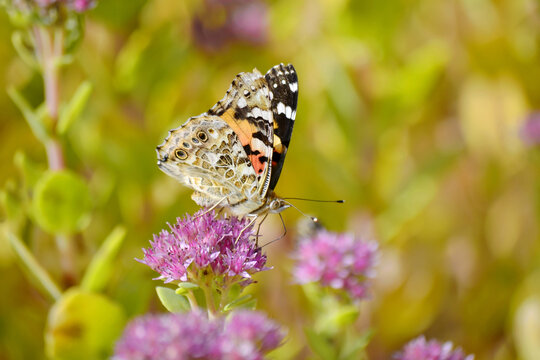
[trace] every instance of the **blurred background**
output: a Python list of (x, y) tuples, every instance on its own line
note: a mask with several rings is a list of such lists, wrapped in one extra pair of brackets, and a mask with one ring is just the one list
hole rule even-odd
[[(393, 0), (381, 1), (339, 0), (185, 0), (102, 0), (86, 16), (84, 39), (75, 52), (75, 63), (64, 70), (61, 81), (62, 100), (69, 97), (81, 81), (88, 79), (94, 86), (89, 102), (64, 143), (68, 165), (89, 181), (93, 200), (92, 220), (78, 238), (78, 267), (81, 272), (112, 227), (122, 223), (129, 232), (106, 293), (121, 304), (128, 316), (164, 310), (155, 296), (155, 273), (135, 261), (154, 234), (181, 215), (198, 209), (190, 198), (191, 192), (157, 169), (155, 149), (170, 129), (209, 109), (224, 93), (237, 73), (257, 68), (263, 73), (276, 63), (293, 63), (299, 76), (299, 101), (295, 130), (277, 191), (279, 195), (321, 199), (346, 199), (345, 205), (296, 202), (300, 210), (318, 217), (331, 231), (348, 231), (380, 242), (381, 254), (371, 300), (363, 302), (359, 328), (375, 330), (368, 351), (371, 359), (387, 359), (409, 339), (421, 334), (457, 343), (478, 359), (540, 359), (540, 333), (539, 150), (523, 142), (519, 131), (530, 114), (540, 107), (540, 3), (535, 0)], [(4, 89), (14, 86), (36, 105), (44, 101), (40, 75), (21, 62), (9, 40), (13, 29), (4, 10), (0, 15), (0, 187), (7, 188), (22, 181), (13, 158), (21, 150), (36, 167), (46, 168), (46, 154)], [(5, 238), (0, 237), (0, 273), (3, 294), (0, 298), (0, 359), (42, 359), (43, 331), (51, 302), (34, 288), (16, 262)], [(252, 290), (260, 297), (259, 308), (290, 329), (289, 353), (305, 359), (303, 328), (310, 325), (302, 294), (291, 282), (291, 254), (299, 235), (297, 224), (305, 220), (295, 209), (283, 213), (288, 232), (285, 239), (265, 247), (272, 270), (259, 275)], [(61, 276), (52, 237), (31, 224), (26, 227), (29, 248), (54, 277)], [(279, 217), (274, 216), (265, 223), (264, 236), (268, 242), (283, 233)], [(0, 222), (6, 217), (0, 209)]]

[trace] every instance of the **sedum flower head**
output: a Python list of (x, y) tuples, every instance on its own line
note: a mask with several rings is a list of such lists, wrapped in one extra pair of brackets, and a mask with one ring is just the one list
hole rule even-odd
[(312, 236), (302, 240), (295, 254), (296, 262), (294, 273), (295, 281), (301, 284), (312, 282), (317, 282), (326, 287), (345, 290), (352, 299), (358, 300), (366, 297), (368, 286), (366, 280), (373, 276), (378, 246), (376, 242), (361, 240), (350, 234), (339, 234), (322, 230), (317, 232)]
[(65, 5), (68, 9), (73, 10), (77, 12), (83, 12), (88, 10), (94, 7), (96, 2), (95, 0), (33, 0), (29, 2), (36, 4), (39, 8), (46, 9), (54, 6), (58, 6)]
[(464, 355), (463, 351), (459, 348), (453, 349), (452, 343), (450, 342), (441, 343), (435, 340), (426, 341), (425, 336), (420, 336), (406, 344), (402, 352), (395, 355), (395, 360), (474, 360), (474, 355)]
[(532, 146), (540, 144), (540, 113), (534, 113), (529, 115), (522, 126), (520, 131), (520, 135), (523, 142), (527, 145)]
[(232, 359), (263, 359), (262, 355), (278, 347), (281, 343), (283, 339), (283, 334), (278, 325), (268, 319), (263, 313), (246, 310), (239, 310), (231, 315), (227, 320), (224, 327), (224, 335), (219, 343), (219, 352), (223, 358)]
[(197, 312), (177, 314), (149, 315), (137, 318), (130, 322), (126, 328), (122, 337), (117, 343), (113, 360), (146, 360), (219, 359), (256, 360), (264, 358), (264, 354), (278, 347), (283, 339), (283, 334), (278, 325), (273, 322), (261, 313), (247, 310), (232, 313), (225, 321), (222, 317), (211, 320), (201, 313)]
[(206, 0), (202, 2), (202, 10), (199, 15), (195, 16), (192, 22), (192, 35), (196, 44), (203, 49), (212, 52), (218, 51), (229, 44), (236, 43), (242, 43), (255, 46), (264, 44), (268, 38), (268, 7), (265, 1), (261, 0)]
[(246, 285), (252, 282), (251, 276), (255, 273), (266, 269), (266, 257), (253, 239), (253, 230), (251, 226), (246, 229), (249, 219), (239, 219), (235, 217), (225, 218), (217, 218), (214, 212), (204, 213), (202, 209), (194, 216), (186, 215), (184, 219), (178, 218), (176, 225), (169, 225), (169, 230), (163, 230), (150, 241), (151, 247), (143, 249), (144, 258), (139, 261), (149, 266), (161, 275), (157, 278), (170, 282), (176, 281), (181, 282), (189, 281), (195, 283), (211, 280), (217, 285), (224, 286), (234, 283)]

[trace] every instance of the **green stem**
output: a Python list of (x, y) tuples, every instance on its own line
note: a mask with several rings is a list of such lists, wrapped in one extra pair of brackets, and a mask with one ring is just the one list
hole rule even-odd
[(209, 318), (211, 319), (215, 318), (217, 314), (217, 310), (215, 305), (215, 301), (213, 296), (211, 287), (204, 284), (201, 288), (203, 291), (207, 305), (207, 309)]
[(221, 290), (221, 295), (219, 307), (219, 311), (222, 312), (225, 305), (227, 305), (229, 289), (230, 289), (230, 286), (227, 284), (226, 286), (225, 284)]
[(192, 291), (193, 290), (188, 290), (185, 295), (187, 298), (190, 304), (192, 310), (195, 310), (199, 308), (197, 301)]
[(46, 295), (50, 296), (54, 300), (58, 300), (61, 296), (61, 290), (42, 266), (38, 263), (36, 259), (21, 240), (17, 236), (10, 232), (8, 232), (8, 238), (12, 247), (19, 258), (29, 271), (30, 274), (45, 291)]
[[(52, 170), (61, 170), (66, 167), (64, 153), (61, 142), (59, 141), (57, 127), (59, 115), (60, 88), (59, 73), (59, 66), (60, 60), (63, 54), (64, 38), (63, 29), (56, 27), (48, 28), (40, 26), (34, 26), (33, 31), (35, 42), (36, 56), (41, 66), (43, 77), (45, 100), (48, 115), (51, 122), (51, 137), (45, 144), (49, 168)], [(64, 283), (69, 286), (76, 282), (77, 277), (75, 263), (74, 261), (76, 252), (74, 248), (74, 239), (70, 236), (64, 236), (59, 234), (55, 236), (55, 241), (60, 254)]]

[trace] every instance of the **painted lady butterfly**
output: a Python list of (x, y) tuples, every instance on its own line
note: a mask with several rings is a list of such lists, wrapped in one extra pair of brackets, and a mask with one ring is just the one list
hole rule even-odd
[(270, 213), (279, 213), (291, 205), (276, 195), (274, 191), (282, 169), (292, 133), (296, 112), (298, 92), (298, 85), (296, 72), (293, 66), (280, 64), (270, 69), (264, 76), (256, 69), (249, 73), (241, 73), (236, 76), (223, 99), (219, 101), (207, 112), (189, 119), (180, 127), (170, 131), (163, 144), (157, 147), (159, 169), (193, 189), (192, 199), (200, 206), (228, 208), (232, 214), (239, 216), (254, 216)]

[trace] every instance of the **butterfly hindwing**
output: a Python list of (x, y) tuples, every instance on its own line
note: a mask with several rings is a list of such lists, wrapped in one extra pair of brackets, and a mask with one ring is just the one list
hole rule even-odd
[(273, 126), (274, 134), (273, 139), (272, 170), (269, 187), (273, 191), (279, 179), (291, 138), (296, 113), (298, 93), (298, 80), (296, 72), (294, 68), (291, 64), (287, 65), (280, 64), (275, 66), (268, 71), (265, 76), (270, 91), (271, 107), (274, 121)]
[(237, 136), (226, 122), (216, 116), (211, 116), (204, 114), (191, 118), (179, 128), (171, 130), (169, 135), (163, 144), (158, 147), (158, 152), (162, 153), (159, 165), (161, 169), (195, 191), (192, 197), (200, 206), (210, 206), (223, 199), (227, 198), (227, 204), (231, 206), (245, 199), (257, 196), (257, 180), (249, 159), (247, 157)]

